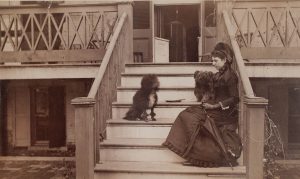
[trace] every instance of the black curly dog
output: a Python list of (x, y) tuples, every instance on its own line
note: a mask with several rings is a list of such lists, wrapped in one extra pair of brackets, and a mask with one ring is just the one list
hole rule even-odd
[(206, 102), (210, 100), (214, 99), (214, 93), (213, 80), (213, 76), (214, 76), (213, 72), (207, 71), (196, 71), (194, 74), (195, 84), (194, 93), (196, 97), (198, 102)]
[[(159, 84), (160, 84), (157, 76), (153, 74), (143, 76), (141, 82), (141, 87), (135, 94), (133, 98), (133, 103), (131, 107), (124, 118), (124, 119), (129, 120), (142, 120), (147, 121), (151, 119), (152, 121), (156, 121), (155, 116), (154, 109), (157, 104), (158, 96), (157, 97), (157, 92), (159, 88)], [(151, 110), (150, 115), (147, 111)]]

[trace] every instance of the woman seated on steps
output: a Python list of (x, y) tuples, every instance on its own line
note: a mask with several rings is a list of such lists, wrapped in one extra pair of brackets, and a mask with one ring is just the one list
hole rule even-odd
[[(237, 166), (237, 160), (241, 153), (242, 147), (240, 138), (236, 132), (238, 124), (238, 114), (237, 105), (239, 101), (238, 84), (238, 78), (235, 72), (232, 70), (231, 65), (234, 57), (234, 53), (229, 45), (224, 43), (220, 42), (215, 47), (211, 54), (213, 66), (219, 71), (214, 74), (211, 72), (202, 72), (196, 71), (194, 76), (196, 82), (200, 82), (196, 85), (195, 94), (197, 97), (202, 102), (201, 105), (188, 107), (179, 114), (172, 127), (166, 140), (163, 144), (171, 150), (182, 157), (187, 160), (183, 165), (194, 165), (202, 167)], [(209, 77), (209, 73), (212, 73), (212, 85), (211, 90), (205, 90), (201, 96), (201, 90), (197, 90), (197, 88), (206, 89), (201, 87), (201, 79), (203, 79), (203, 74)]]

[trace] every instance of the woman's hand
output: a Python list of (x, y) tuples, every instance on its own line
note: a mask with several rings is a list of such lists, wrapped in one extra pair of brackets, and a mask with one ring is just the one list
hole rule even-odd
[(204, 108), (205, 109), (216, 109), (221, 106), (218, 105), (220, 104), (212, 104), (206, 103), (202, 103), (202, 105)]

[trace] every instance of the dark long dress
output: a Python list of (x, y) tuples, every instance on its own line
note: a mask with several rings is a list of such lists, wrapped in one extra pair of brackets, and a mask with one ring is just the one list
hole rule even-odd
[[(229, 154), (231, 164), (236, 166), (236, 160), (240, 153), (241, 149), (241, 145), (240, 140), (235, 131), (237, 128), (238, 120), (237, 105), (239, 100), (238, 95), (238, 79), (236, 73), (227, 67), (225, 67), (214, 75), (214, 81), (215, 99), (214, 103), (220, 103), (223, 108), (211, 110), (204, 110), (200, 105), (186, 108), (185, 110), (180, 113), (174, 123), (166, 140), (163, 144), (171, 150), (195, 165), (205, 167), (211, 167), (224, 166), (228, 164), (225, 159), (226, 155)], [(216, 133), (220, 135), (226, 146), (226, 153), (222, 148), (210, 130), (206, 130), (210, 127), (216, 131)]]

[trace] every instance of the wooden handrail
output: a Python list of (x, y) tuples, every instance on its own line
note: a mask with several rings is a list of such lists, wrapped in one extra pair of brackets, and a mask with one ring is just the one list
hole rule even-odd
[(239, 73), (243, 88), (244, 88), (245, 94), (248, 97), (255, 97), (250, 81), (248, 75), (246, 74), (246, 70), (241, 53), (239, 46), (235, 38), (234, 30), (232, 29), (232, 25), (230, 21), (229, 17), (226, 11), (223, 11), (223, 16), (226, 27), (230, 40), (235, 56), (236, 60), (236, 65), (237, 63)]
[(89, 92), (88, 97), (89, 98), (95, 98), (96, 95), (102, 80), (105, 72), (107, 68), (111, 56), (114, 48), (116, 44), (117, 38), (118, 40), (119, 35), (124, 23), (127, 16), (126, 12), (125, 14), (124, 12), (121, 16), (119, 21), (116, 27), (116, 29), (111, 39), (106, 52), (101, 63), (100, 67), (98, 71), (95, 79)]

